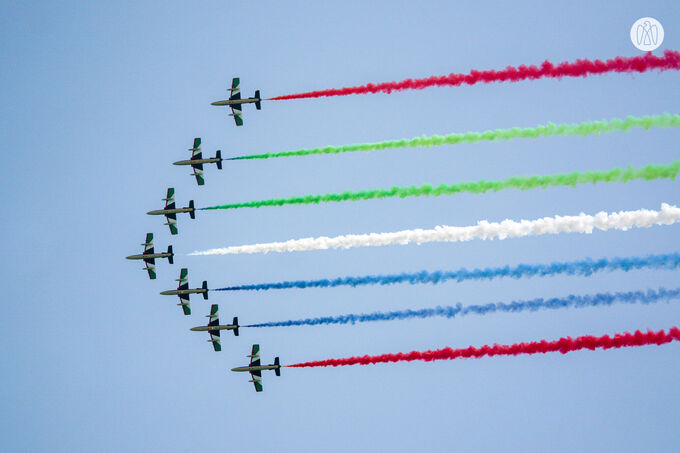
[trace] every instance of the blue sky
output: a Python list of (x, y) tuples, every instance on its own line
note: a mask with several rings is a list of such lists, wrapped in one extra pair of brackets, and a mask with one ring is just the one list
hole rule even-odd
[[(678, 345), (542, 356), (319, 369), (284, 369), (280, 378), (264, 374), (264, 392), (256, 395), (246, 377), (227, 370), (246, 363), (251, 344), (258, 342), (265, 362), (279, 355), (283, 363), (356, 355), (511, 342), (676, 326), (680, 308), (673, 304), (617, 307), (325, 327), (243, 329), (239, 338), (224, 334), (222, 353), (213, 352), (204, 335), (188, 329), (204, 323), (210, 302), (220, 304), (221, 320), (237, 315), (243, 324), (310, 316), (488, 302), (677, 286), (677, 270), (455, 284), (298, 290), (210, 294), (210, 301), (192, 299), (193, 316), (183, 317), (175, 299), (157, 294), (174, 286), (180, 267), (188, 267), (192, 287), (206, 279), (211, 287), (282, 280), (544, 262), (677, 251), (678, 226), (628, 231), (453, 244), (433, 244), (267, 255), (203, 257), (187, 256), (193, 250), (304, 237), (472, 224), (481, 219), (498, 220), (659, 207), (661, 202), (678, 203), (678, 182), (659, 181), (473, 195), (197, 213), (197, 220), (179, 217), (179, 235), (172, 238), (160, 219), (144, 213), (161, 206), (166, 187), (173, 186), (180, 205), (193, 198), (198, 206), (274, 197), (413, 184), (451, 182), (670, 162), (676, 158), (677, 130), (652, 130), (583, 138), (567, 137), (291, 159), (226, 162), (223, 171), (208, 167), (204, 188), (172, 161), (187, 158), (193, 137), (201, 136), (207, 155), (220, 148), (225, 156), (427, 135), (678, 111), (677, 71), (433, 89), (392, 94), (264, 103), (261, 111), (245, 106), (243, 128), (236, 128), (225, 110), (208, 104), (223, 97), (232, 77), (240, 76), (244, 95), (260, 89), (264, 96), (513, 65), (641, 54), (629, 41), (629, 28), (638, 17), (653, 16), (665, 26), (663, 49), (680, 49), (678, 8), (667, 2), (569, 3), (515, 2), (511, 5), (483, 5), (478, 2), (261, 2), (257, 4), (216, 2), (63, 2), (5, 3), (0, 21), (1, 140), (5, 150), (2, 168), (1, 269), (7, 288), (0, 326), (0, 437), (5, 451), (188, 451), (218, 447), (264, 451), (432, 450), (439, 451), (662, 451), (677, 443)], [(173, 267), (160, 262), (155, 282), (125, 256), (139, 252), (145, 232), (154, 232), (157, 248), (172, 244), (178, 254)]]

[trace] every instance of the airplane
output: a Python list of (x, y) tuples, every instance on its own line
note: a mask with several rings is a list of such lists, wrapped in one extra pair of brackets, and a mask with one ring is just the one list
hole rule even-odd
[(243, 126), (242, 113), (242, 104), (250, 103), (254, 103), (257, 110), (261, 110), (261, 103), (262, 99), (260, 95), (260, 91), (256, 89), (254, 97), (242, 99), (240, 93), (240, 78), (233, 78), (232, 83), (232, 87), (227, 91), (231, 91), (230, 98), (227, 100), (218, 101), (211, 103), (211, 105), (220, 106), (229, 105), (233, 112), (228, 116), (233, 116), (237, 126)]
[(250, 365), (241, 367), (234, 368), (230, 371), (239, 372), (243, 372), (247, 371), (251, 373), (251, 378), (250, 382), (254, 383), (256, 392), (260, 392), (263, 390), (261, 372), (263, 370), (274, 370), (276, 375), (280, 377), (280, 372), (281, 366), (279, 362), (279, 357), (275, 357), (273, 364), (267, 365), (260, 365), (259, 345), (255, 343), (252, 347), (252, 353), (246, 357), (251, 357)]
[(218, 305), (214, 303), (211, 307), (211, 311), (209, 315), (205, 315), (210, 319), (207, 326), (194, 327), (189, 330), (194, 331), (208, 331), (210, 336), (209, 342), (211, 342), (215, 351), (221, 351), (220, 334), (220, 330), (233, 330), (235, 336), (239, 336), (239, 331), (238, 318), (234, 316), (232, 325), (219, 325)]
[(164, 258), (168, 259), (169, 264), (173, 264), (173, 257), (174, 255), (172, 246), (170, 244), (166, 253), (155, 253), (153, 243), (153, 233), (147, 233), (145, 243), (141, 244), (144, 248), (143, 254), (127, 256), (126, 259), (135, 260), (141, 259), (145, 261), (145, 266), (143, 269), (148, 271), (149, 277), (151, 279), (156, 279), (155, 262), (156, 257), (160, 259)]
[(147, 212), (148, 215), (165, 215), (167, 222), (163, 225), (168, 225), (172, 235), (178, 234), (176, 213), (189, 213), (191, 219), (195, 219), (195, 212), (194, 201), (190, 200), (188, 207), (180, 208), (175, 208), (174, 192), (174, 188), (168, 188), (166, 198), (161, 199), (166, 202), (165, 208), (161, 210), (155, 210)]
[(159, 293), (162, 295), (177, 295), (180, 299), (180, 303), (177, 305), (182, 306), (185, 315), (191, 315), (190, 302), (190, 294), (202, 294), (206, 301), (208, 298), (208, 294), (207, 281), (203, 281), (202, 288), (189, 289), (188, 284), (188, 272), (187, 268), (182, 268), (180, 272), (180, 278), (175, 280), (179, 282), (178, 288), (175, 290), (169, 290)]
[(190, 160), (185, 160), (174, 162), (173, 165), (191, 165), (193, 170), (192, 176), (195, 176), (199, 186), (204, 185), (203, 168), (203, 164), (211, 163), (215, 163), (218, 169), (222, 170), (222, 165), (221, 150), (217, 150), (214, 158), (203, 158), (201, 150), (201, 138), (196, 138), (195, 137), (193, 147), (188, 150), (193, 152)]

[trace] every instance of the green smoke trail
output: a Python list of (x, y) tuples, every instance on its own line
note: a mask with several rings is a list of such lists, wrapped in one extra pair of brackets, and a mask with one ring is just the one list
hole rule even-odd
[(454, 133), (442, 136), (435, 135), (429, 137), (425, 136), (409, 139), (393, 140), (371, 143), (354, 144), (341, 146), (330, 146), (272, 153), (265, 153), (235, 157), (228, 160), (263, 159), (321, 154), (335, 154), (347, 152), (367, 151), (414, 147), (427, 147), (447, 145), (453, 145), (461, 143), (474, 143), (482, 141), (509, 140), (516, 138), (536, 138), (544, 136), (597, 135), (601, 133), (620, 132), (625, 132), (633, 128), (640, 127), (648, 130), (653, 127), (667, 128), (680, 126), (680, 115), (666, 113), (662, 115), (650, 115), (641, 117), (629, 116), (624, 119), (617, 118), (608, 120), (586, 122), (575, 124), (549, 124), (532, 128), (520, 128), (500, 129), (481, 132)]
[(578, 184), (605, 182), (627, 182), (633, 180), (675, 179), (680, 169), (680, 161), (675, 161), (669, 164), (663, 165), (650, 164), (641, 168), (634, 168), (630, 166), (624, 169), (616, 168), (606, 171), (591, 171), (539, 176), (513, 177), (504, 180), (490, 181), (483, 180), (453, 184), (442, 184), (435, 186), (428, 184), (417, 186), (400, 187), (396, 186), (389, 189), (382, 189), (358, 191), (349, 191), (319, 195), (311, 195), (296, 197), (271, 199), (221, 205), (202, 208), (202, 210), (221, 209), (256, 208), (268, 206), (279, 206), (297, 204), (316, 204), (320, 203), (365, 200), (379, 198), (452, 195), (464, 192), (478, 194), (512, 188), (522, 190), (560, 186), (570, 186), (574, 187)]

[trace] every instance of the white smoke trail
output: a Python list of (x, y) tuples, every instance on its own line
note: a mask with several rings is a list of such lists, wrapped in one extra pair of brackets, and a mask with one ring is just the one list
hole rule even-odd
[(582, 213), (577, 216), (565, 216), (545, 217), (540, 219), (515, 221), (507, 219), (501, 222), (478, 221), (477, 225), (464, 227), (438, 226), (431, 230), (417, 229), (386, 233), (376, 233), (299, 239), (277, 242), (219, 248), (193, 252), (189, 255), (209, 255), (242, 254), (318, 250), (399, 244), (435, 242), (461, 242), (476, 239), (488, 240), (512, 238), (537, 235), (568, 233), (583, 233), (590, 234), (595, 229), (606, 231), (612, 229), (624, 231), (636, 227), (648, 227), (656, 225), (670, 225), (680, 220), (680, 208), (663, 203), (659, 211), (644, 209), (614, 213), (600, 212), (593, 216)]

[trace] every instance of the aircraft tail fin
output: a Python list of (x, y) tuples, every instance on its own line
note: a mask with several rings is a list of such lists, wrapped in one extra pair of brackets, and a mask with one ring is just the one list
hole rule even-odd
[(234, 317), (233, 320), (232, 324), (236, 326), (236, 327), (233, 331), (235, 336), (239, 336), (239, 332), (238, 317)]
[(216, 153), (216, 159), (218, 159), (216, 163), (218, 169), (220, 170), (222, 169), (222, 165), (221, 150), (217, 150)]
[(281, 374), (280, 368), (281, 370), (281, 368), (279, 360), (279, 357), (275, 357), (274, 361), (274, 365), (278, 366), (275, 368), (275, 372), (276, 376), (280, 376)]
[(257, 110), (261, 110), (261, 101), (260, 90), (256, 90), (255, 92), (255, 96), (253, 97), (257, 98), (257, 102), (256, 100), (255, 104)]
[(207, 281), (203, 281), (202, 288), (206, 291), (202, 293), (205, 300), (208, 300), (208, 290)]
[(192, 200), (190, 200), (189, 204), (189, 208), (192, 210), (189, 213), (191, 219), (195, 219), (195, 212), (194, 201)]
[(169, 245), (168, 248), (167, 253), (169, 254), (168, 259), (169, 264), (173, 264), (173, 258), (174, 256), (173, 249), (172, 245)]

